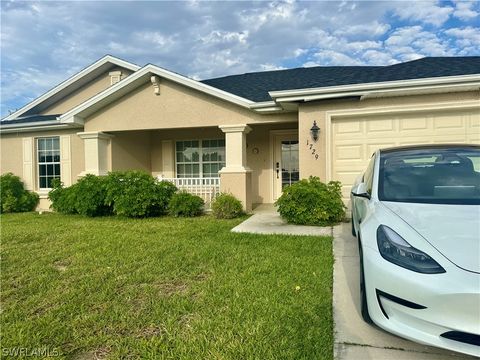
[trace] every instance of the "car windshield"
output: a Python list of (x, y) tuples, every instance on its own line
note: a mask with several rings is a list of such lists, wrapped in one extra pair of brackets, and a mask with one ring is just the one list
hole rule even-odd
[(450, 204), (480, 204), (480, 147), (447, 147), (445, 148), (428, 148), (407, 150), (389, 151), (380, 154), (380, 165), (378, 194), (380, 200), (385, 201), (421, 203)]

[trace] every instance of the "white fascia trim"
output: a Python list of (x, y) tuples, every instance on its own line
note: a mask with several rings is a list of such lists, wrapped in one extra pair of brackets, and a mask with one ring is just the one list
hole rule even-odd
[(97, 61), (66, 80), (47, 92), (13, 113), (4, 118), (3, 120), (13, 120), (32, 108), (37, 105), (66, 88), (68, 86), (79, 80), (79, 79), (103, 65), (109, 62), (115, 65), (123, 67), (133, 71), (137, 71), (141, 67), (137, 65), (115, 57), (110, 55), (106, 55)]
[(26, 123), (20, 123), (12, 124), (4, 123), (0, 124), (0, 129), (7, 129), (19, 127), (30, 127), (43, 126), (43, 125), (47, 126), (61, 123), (57, 120), (51, 120), (49, 121), (38, 121)]
[(59, 117), (60, 121), (64, 123), (74, 123), (82, 124), (83, 122), (80, 113), (100, 101), (106, 98), (125, 86), (127, 86), (143, 76), (147, 74), (152, 73), (161, 77), (211, 95), (236, 104), (249, 109), (254, 102), (249, 100), (215, 88), (197, 81), (156, 66), (151, 64), (144, 67), (120, 82), (110, 87), (74, 108)]
[(257, 102), (250, 105), (250, 109), (251, 109), (259, 113), (282, 112), (285, 109), (279, 104), (274, 101), (265, 101), (263, 102)]
[(46, 125), (31, 126), (30, 124), (28, 125), (13, 127), (14, 126), (8, 127), (3, 127), (5, 126), (0, 127), (0, 134), (12, 133), (31, 132), (41, 131), (60, 130), (70, 128), (72, 127), (67, 124), (63, 124), (57, 122), (56, 124)]
[(460, 92), (475, 91), (480, 90), (480, 82), (475, 83), (471, 83), (468, 85), (463, 84), (441, 85), (433, 86), (417, 87), (413, 87), (406, 89), (394, 89), (380, 90), (365, 92), (361, 96), (360, 100), (364, 100), (372, 98), (378, 98), (398, 96), (416, 95), (441, 93), (454, 92)]
[(273, 91), (268, 93), (276, 102), (299, 101), (301, 100), (306, 101), (323, 98), (331, 98), (343, 96), (360, 96), (372, 90), (383, 90), (390, 89), (405, 90), (413, 88), (417, 90), (422, 87), (445, 85), (452, 85), (456, 84), (469, 85), (480, 82), (480, 74), (475, 74), (471, 75), (467, 75), (429, 78), (409, 80), (394, 81), (371, 83), (364, 83), (360, 84), (335, 86), (316, 88), (291, 90)]
[(181, 84), (186, 86), (203, 92), (208, 94), (239, 105), (243, 107), (249, 108), (254, 102), (245, 98), (241, 97), (205, 84), (176, 73), (170, 71), (151, 64), (150, 64), (145, 67), (147, 72), (151, 72), (164, 78)]

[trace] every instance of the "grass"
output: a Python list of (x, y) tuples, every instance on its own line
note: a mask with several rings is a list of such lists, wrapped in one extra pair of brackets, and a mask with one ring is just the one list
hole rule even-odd
[(23, 348), (30, 352), (40, 349), (49, 349), (57, 358), (74, 359), (333, 359), (332, 301), (332, 270), (333, 262), (331, 238), (239, 234), (231, 233), (230, 229), (242, 220), (215, 220), (207, 216), (193, 219), (160, 218), (136, 220), (113, 217), (97, 218), (30, 213), (1, 215), (1, 305), (1, 343), (3, 358), (8, 358), (6, 351)]

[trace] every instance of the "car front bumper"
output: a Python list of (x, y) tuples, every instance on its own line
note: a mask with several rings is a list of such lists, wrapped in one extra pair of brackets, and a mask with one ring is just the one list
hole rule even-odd
[(380, 327), (399, 336), (418, 342), (480, 357), (480, 345), (474, 345), (480, 338), (480, 274), (465, 271), (453, 265), (445, 269), (447, 273), (439, 274), (421, 274), (402, 268), (387, 261), (379, 254), (378, 250), (368, 247), (364, 247), (363, 256), (368, 307), (371, 318)]

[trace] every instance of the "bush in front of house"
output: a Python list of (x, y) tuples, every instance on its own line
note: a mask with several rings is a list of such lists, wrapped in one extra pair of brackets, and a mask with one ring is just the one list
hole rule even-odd
[(77, 213), (83, 215), (92, 217), (97, 216), (112, 215), (112, 207), (106, 204), (106, 182), (107, 178), (103, 176), (97, 176), (89, 174), (80, 179), (77, 183), (71, 186), (74, 192), (74, 207)]
[(159, 181), (149, 174), (141, 171), (126, 171), (124, 172), (112, 172), (107, 175), (105, 183), (106, 195), (105, 200), (105, 204), (112, 207), (114, 214), (129, 217), (146, 217), (164, 215), (167, 211), (168, 205), (171, 198), (177, 189), (172, 183), (164, 181)]
[(193, 217), (202, 214), (204, 206), (204, 200), (200, 197), (189, 193), (184, 191), (181, 191), (174, 194), (171, 198), (168, 207), (168, 211), (169, 215), (177, 217)]
[(341, 197), (341, 183), (337, 181), (332, 181), (327, 184), (321, 182), (318, 177), (310, 177), (308, 180), (304, 179), (285, 188), (282, 194), (275, 204), (278, 208), (280, 215), (290, 223), (296, 224), (307, 225), (329, 226), (339, 222), (345, 217), (345, 206)]
[(91, 217), (109, 215), (112, 213), (112, 208), (105, 203), (106, 192), (105, 185), (106, 178), (90, 174), (80, 179), (76, 184), (65, 188), (62, 183), (56, 178), (52, 183), (52, 189), (49, 193), (49, 198), (51, 201), (51, 208), (60, 213), (67, 214), (78, 214)]
[(75, 185), (68, 187), (64, 187), (62, 182), (58, 179), (54, 179), (52, 182), (52, 190), (48, 193), (48, 197), (51, 202), (50, 207), (55, 211), (64, 214), (75, 214), (77, 213), (75, 205), (76, 205), (76, 190)]
[(222, 193), (217, 195), (213, 201), (211, 206), (212, 208), (212, 212), (215, 217), (219, 219), (230, 219), (238, 217), (243, 214), (243, 208), (241, 202), (231, 194), (226, 193)]
[(7, 173), (0, 176), (0, 213), (19, 212), (26, 212), (35, 210), (36, 207), (39, 201), (39, 197), (36, 193), (26, 190), (23, 183), (20, 178), (11, 173)]

